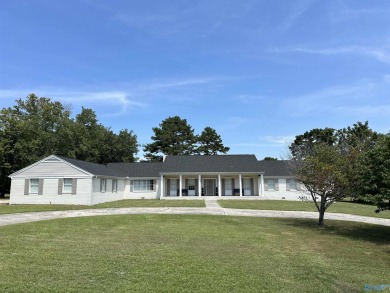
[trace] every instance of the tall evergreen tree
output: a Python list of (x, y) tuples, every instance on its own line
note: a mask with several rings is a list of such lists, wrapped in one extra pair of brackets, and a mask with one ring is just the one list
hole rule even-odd
[(201, 134), (198, 137), (198, 141), (199, 147), (198, 145), (197, 151), (199, 154), (206, 155), (216, 155), (220, 153), (226, 154), (229, 150), (230, 148), (224, 146), (221, 138), (213, 128), (209, 127), (205, 127)]
[(190, 155), (195, 153), (194, 149), (195, 147), (196, 139), (193, 128), (188, 124), (186, 119), (181, 119), (178, 115), (173, 117), (169, 117), (161, 122), (158, 127), (153, 128), (154, 135), (151, 137), (153, 142), (144, 146), (145, 157), (151, 161), (161, 161), (163, 155)]

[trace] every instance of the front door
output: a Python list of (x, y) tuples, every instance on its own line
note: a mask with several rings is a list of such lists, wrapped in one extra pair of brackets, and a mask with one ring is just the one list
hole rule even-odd
[(216, 180), (214, 179), (204, 179), (204, 186), (205, 196), (215, 196), (216, 194)]

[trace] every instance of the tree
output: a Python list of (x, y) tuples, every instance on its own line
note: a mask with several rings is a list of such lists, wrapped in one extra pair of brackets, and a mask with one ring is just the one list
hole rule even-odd
[(348, 168), (350, 167), (348, 157), (343, 155), (335, 146), (332, 146), (325, 143), (313, 145), (310, 154), (306, 156), (304, 160), (300, 160), (295, 166), (296, 177), (305, 187), (305, 188), (310, 194), (319, 213), (319, 219), (318, 224), (323, 226), (325, 212), (329, 206), (335, 202), (344, 198), (350, 195), (349, 172)]
[(132, 131), (122, 130), (117, 134), (99, 123), (95, 113), (92, 109), (83, 108), (75, 119), (70, 118), (70, 108), (56, 101), (30, 94), (25, 100), (19, 99), (13, 107), (4, 108), (0, 110), (0, 191), (2, 195), (9, 192), (10, 182), (8, 175), (52, 154), (65, 156), (97, 163), (107, 163), (111, 161), (123, 161), (127, 162), (136, 160), (134, 156), (138, 150), (137, 137)]
[(364, 153), (358, 160), (357, 176), (358, 188), (361, 197), (373, 202), (377, 205), (377, 212), (385, 210), (390, 210), (390, 132), (386, 135), (381, 137), (373, 148)]
[(195, 149), (196, 137), (193, 128), (188, 124), (186, 119), (182, 119), (178, 116), (173, 117), (170, 117), (162, 121), (159, 126), (152, 129), (155, 134), (151, 137), (153, 142), (144, 146), (144, 150), (146, 153), (145, 157), (151, 161), (162, 161), (162, 155), (190, 155), (195, 153)]
[(3, 194), (9, 191), (10, 182), (8, 175), (50, 154), (57, 153), (61, 153), (62, 149), (65, 145), (60, 144), (58, 138), (58, 133), (62, 131), (67, 126), (67, 122), (70, 118), (70, 111), (59, 102), (54, 102), (47, 98), (38, 98), (35, 94), (30, 94), (25, 100), (19, 99), (14, 107), (4, 108), (0, 110), (0, 150), (1, 154), (0, 177), (0, 192)]
[(297, 135), (294, 141), (289, 148), (293, 159), (303, 159), (307, 156), (311, 154), (313, 148), (316, 144), (320, 144), (334, 145), (337, 140), (335, 133), (336, 133), (336, 130), (332, 128), (328, 128), (320, 129), (316, 128), (306, 132), (302, 135)]
[(267, 161), (277, 161), (278, 159), (277, 158), (269, 157), (264, 157), (264, 159), (262, 160)]
[(213, 128), (209, 127), (205, 127), (201, 134), (198, 137), (198, 141), (199, 147), (198, 145), (197, 151), (199, 154), (206, 155), (217, 155), (218, 153), (222, 153), (226, 154), (228, 152), (230, 148), (223, 145), (221, 137), (217, 133)]
[(351, 188), (352, 192), (351, 196), (353, 199), (364, 200), (365, 196), (362, 196), (360, 179), (359, 174), (362, 165), (358, 163), (364, 155), (374, 147), (378, 139), (381, 135), (369, 128), (367, 120), (365, 123), (358, 122), (351, 127), (341, 129), (336, 132), (337, 146), (342, 154), (348, 157), (350, 166), (348, 175), (350, 179)]

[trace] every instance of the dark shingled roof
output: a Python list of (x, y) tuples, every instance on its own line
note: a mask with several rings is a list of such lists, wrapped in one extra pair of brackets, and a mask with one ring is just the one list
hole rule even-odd
[(264, 176), (293, 176), (292, 168), (289, 160), (275, 161), (268, 161), (260, 160), (262, 161), (258, 161), (258, 165), (261, 172), (264, 172)]
[(110, 163), (109, 162), (108, 167), (114, 170), (122, 177), (156, 177), (160, 176), (160, 172), (163, 164), (162, 162), (145, 162), (143, 163)]
[(248, 172), (259, 173), (258, 162), (255, 155), (213, 155), (209, 156), (199, 155), (192, 155), (190, 156), (167, 156), (163, 162), (162, 173), (179, 172)]
[(245, 173), (258, 173), (263, 172), (265, 176), (293, 176), (290, 161), (258, 161), (254, 155), (217, 155), (211, 156), (195, 155), (189, 156), (167, 156), (163, 162), (137, 163), (109, 163), (107, 166), (99, 164), (58, 156), (61, 159), (94, 175), (118, 177), (158, 177), (162, 173), (181, 173), (212, 172), (227, 173), (232, 172), (236, 173), (240, 172)]
[(67, 157), (57, 156), (58, 157), (63, 160), (94, 175), (109, 176), (116, 177), (120, 177), (116, 171), (107, 167), (107, 166), (95, 163), (87, 162), (85, 161), (68, 158)]

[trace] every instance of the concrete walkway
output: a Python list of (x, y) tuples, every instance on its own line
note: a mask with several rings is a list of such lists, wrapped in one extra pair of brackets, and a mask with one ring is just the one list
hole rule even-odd
[[(63, 218), (86, 217), (90, 216), (113, 215), (153, 214), (169, 214), (214, 215), (237, 216), (262, 217), (281, 218), (295, 218), (318, 219), (318, 212), (288, 211), (255, 210), (239, 209), (227, 209), (221, 208), (217, 202), (211, 201), (206, 201), (206, 208), (165, 207), (161, 208), (116, 208), (94, 209), (62, 211), (37, 212), (8, 214), (0, 215), (0, 226), (55, 219)], [(325, 220), (337, 220), (359, 222), (388, 226), (390, 227), (390, 219), (385, 219), (345, 214), (335, 213), (326, 213)]]

